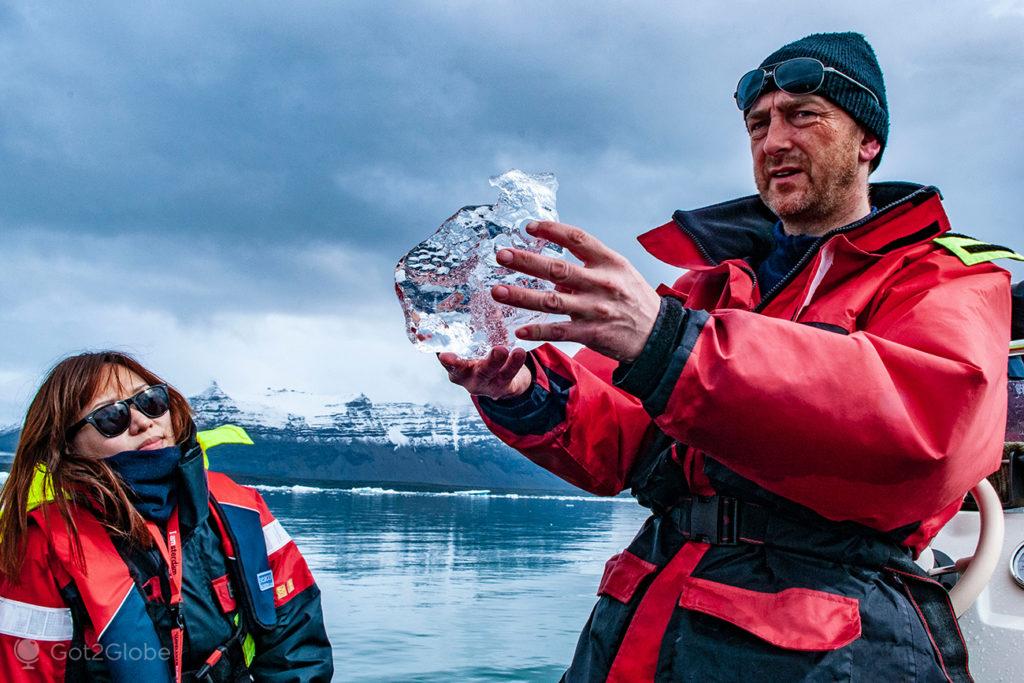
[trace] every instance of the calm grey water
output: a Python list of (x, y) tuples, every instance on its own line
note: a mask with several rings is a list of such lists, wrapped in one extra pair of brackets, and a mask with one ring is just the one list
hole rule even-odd
[[(556, 681), (570, 661), (580, 629), (588, 618), (606, 559), (627, 545), (647, 514), (630, 498), (600, 499), (587, 496), (544, 497), (484, 492), (403, 491), (376, 487), (327, 488), (271, 485), (253, 483), (303, 552), (321, 588), (338, 681), (369, 682)], [(8, 474), (0, 471), (0, 485)]]
[(590, 613), (605, 559), (625, 547), (647, 515), (632, 499), (552, 498), (476, 493), (403, 492), (377, 488), (334, 489), (258, 486), (272, 509), (303, 551), (323, 592), (325, 616), (334, 651), (337, 681), (556, 681), (570, 661), (578, 634)]

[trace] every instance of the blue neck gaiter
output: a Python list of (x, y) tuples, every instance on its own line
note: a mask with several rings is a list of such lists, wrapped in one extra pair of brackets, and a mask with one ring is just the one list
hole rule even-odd
[[(772, 230), (773, 250), (756, 268), (757, 278), (759, 282), (761, 295), (767, 294), (780, 282), (785, 278), (821, 236), (815, 235), (786, 234), (781, 220), (775, 223)], [(870, 206), (870, 215), (874, 214), (879, 210), (874, 206)]]
[(135, 507), (145, 519), (163, 524), (167, 522), (176, 504), (177, 469), (181, 456), (181, 450), (177, 445), (161, 449), (140, 451), (125, 451), (109, 457), (105, 460), (122, 479), (135, 495)]
[(772, 235), (775, 248), (757, 268), (757, 275), (762, 296), (772, 290), (792, 269), (797, 264), (807, 251), (817, 240), (818, 236), (800, 235), (791, 235), (785, 232), (780, 221), (773, 226)]

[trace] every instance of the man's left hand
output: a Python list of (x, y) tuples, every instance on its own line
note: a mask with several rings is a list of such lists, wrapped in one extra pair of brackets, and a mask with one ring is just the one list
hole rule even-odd
[(583, 266), (517, 249), (503, 249), (496, 254), (498, 263), (511, 269), (552, 282), (556, 291), (539, 291), (499, 284), (491, 289), (493, 298), (500, 303), (537, 311), (568, 315), (570, 321), (527, 325), (516, 330), (517, 337), (528, 340), (567, 341), (577, 342), (613, 359), (630, 363), (641, 353), (660, 310), (660, 297), (628, 260), (580, 228), (554, 222), (536, 222), (528, 225), (525, 230), (533, 236), (549, 240), (566, 248), (583, 262)]

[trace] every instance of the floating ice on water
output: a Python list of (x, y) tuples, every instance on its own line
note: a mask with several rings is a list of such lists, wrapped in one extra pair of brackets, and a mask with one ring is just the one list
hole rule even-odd
[(396, 291), (405, 315), (407, 334), (416, 347), (425, 352), (449, 351), (466, 358), (481, 358), (497, 345), (512, 347), (517, 343), (513, 332), (517, 327), (547, 318), (545, 314), (511, 307), (495, 302), (490, 293), (491, 287), (501, 283), (545, 291), (553, 288), (550, 283), (526, 276), (499, 265), (496, 261), (497, 250), (512, 247), (561, 258), (563, 250), (559, 245), (527, 235), (522, 229), (531, 220), (559, 220), (555, 209), (556, 177), (550, 173), (531, 175), (517, 169), (489, 179), (500, 191), (495, 205), (467, 206), (445, 221), (435, 233), (408, 252), (397, 264), (395, 273)]

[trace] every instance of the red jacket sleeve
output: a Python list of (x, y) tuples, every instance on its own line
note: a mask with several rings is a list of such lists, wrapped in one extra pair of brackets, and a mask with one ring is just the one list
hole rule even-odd
[(0, 680), (14, 682), (64, 679), (66, 655), (72, 638), (72, 619), (70, 610), (64, 602), (49, 562), (49, 554), (45, 536), (37, 526), (30, 524), (26, 553), (18, 581), (0, 582)]
[(330, 681), (333, 675), (333, 656), (324, 621), (320, 591), (306, 562), (294, 541), (271, 512), (260, 494), (252, 490), (261, 518), (269, 562), (274, 578), (274, 593), (277, 616), (277, 624), (272, 630), (256, 633), (256, 656), (249, 670), (256, 680), (271, 682), (300, 681)]
[(876, 297), (861, 329), (846, 335), (740, 310), (717, 311), (704, 321), (691, 351), (677, 374), (661, 377), (662, 406), (644, 402), (666, 434), (709, 454), (733, 470), (772, 491), (835, 519), (852, 519), (885, 530), (927, 518), (958, 501), (970, 487), (999, 466), (1006, 416), (1006, 375), (1011, 306), (1007, 272), (988, 264), (967, 268), (950, 256), (937, 252), (903, 269)]
[(561, 405), (540, 408), (549, 411), (560, 411), (556, 419), (546, 421), (549, 425), (540, 433), (520, 433), (494, 420), (477, 396), (474, 400), (486, 424), (502, 440), (525, 455), (534, 462), (581, 489), (600, 495), (614, 495), (624, 490), (632, 464), (653, 432), (653, 424), (638, 398), (612, 386), (610, 378), (616, 363), (585, 348), (573, 359), (551, 345), (546, 344), (531, 352), (537, 383), (542, 391), (555, 392), (564, 386), (564, 399)]

